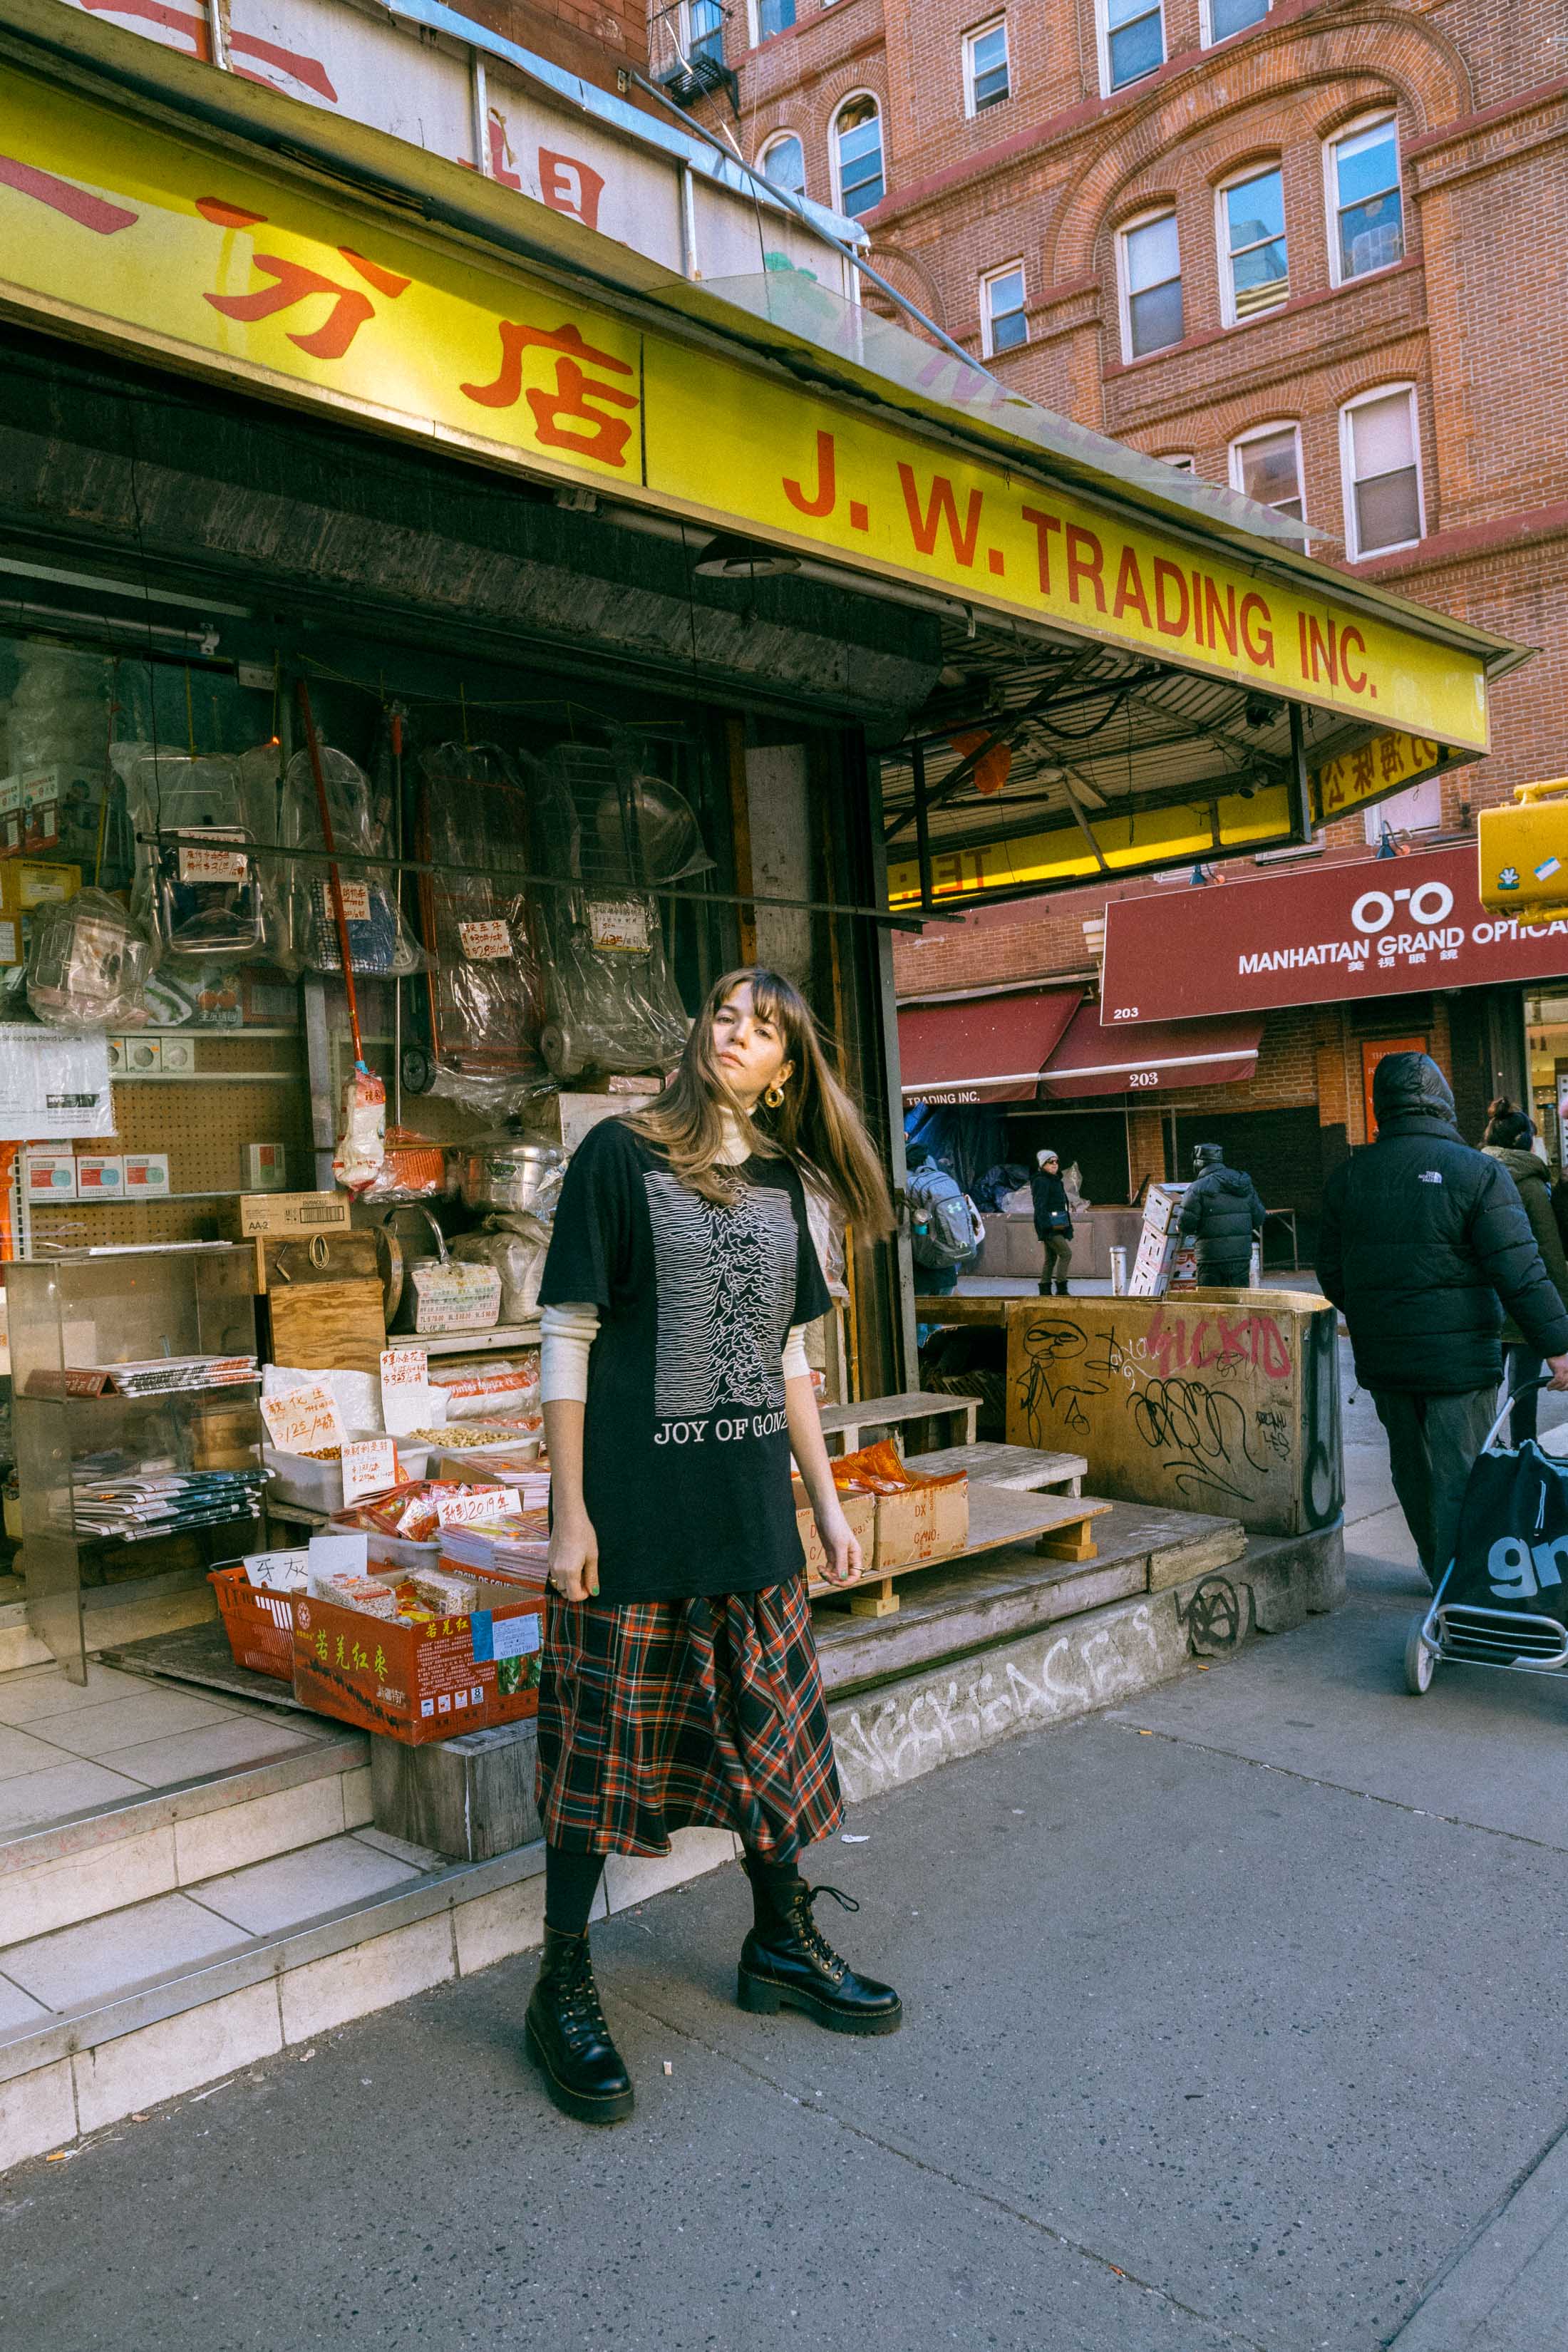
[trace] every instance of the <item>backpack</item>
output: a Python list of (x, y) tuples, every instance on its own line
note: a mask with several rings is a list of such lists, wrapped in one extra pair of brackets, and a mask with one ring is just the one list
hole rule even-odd
[(922, 1171), (908, 1187), (908, 1196), (914, 1216), (924, 1221), (924, 1230), (911, 1235), (912, 1255), (917, 1265), (933, 1269), (952, 1267), (965, 1264), (976, 1255), (984, 1238), (985, 1227), (973, 1203), (945, 1171)]

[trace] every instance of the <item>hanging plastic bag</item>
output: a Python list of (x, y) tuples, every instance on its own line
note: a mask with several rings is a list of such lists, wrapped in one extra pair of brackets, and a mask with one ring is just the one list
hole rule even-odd
[[(130, 805), (138, 843), (133, 908), (163, 952), (176, 957), (245, 959), (259, 953), (263, 944), (262, 887), (247, 814), (240, 763), (230, 757), (165, 755), (142, 758), (130, 777)], [(147, 835), (201, 832), (208, 840), (151, 841)]]
[[(426, 961), (401, 915), (389, 870), (360, 862), (388, 855), (385, 829), (375, 822), (370, 785), (363, 771), (346, 755), (322, 743), (320, 753), (342, 893), (352, 968), (355, 973), (395, 977), (423, 969)], [(328, 866), (316, 857), (289, 860), (287, 951), (290, 968), (337, 974), (342, 967)], [(289, 761), (279, 831), (283, 851), (324, 849), (314, 775), (308, 751), (300, 751)]]
[(150, 941), (119, 902), (103, 892), (84, 889), (70, 900), (37, 908), (26, 971), (28, 1005), (39, 1020), (64, 1030), (144, 1027), (148, 1017), (143, 992), (153, 965), (153, 952)]
[(357, 1198), (374, 1182), (385, 1159), (385, 1091), (383, 1080), (361, 1066), (344, 1082), (342, 1097), (342, 1123), (333, 1156), (333, 1172), (335, 1181)]
[(538, 1046), (542, 1017), (542, 989), (521, 877), (527, 866), (526, 800), (513, 764), (499, 747), (446, 742), (422, 754), (418, 851), (427, 869), (418, 877), (421, 932), (429, 959), (428, 1003), (432, 1060), (443, 1091), (479, 1108), (500, 1096), (526, 1095), (550, 1083)]

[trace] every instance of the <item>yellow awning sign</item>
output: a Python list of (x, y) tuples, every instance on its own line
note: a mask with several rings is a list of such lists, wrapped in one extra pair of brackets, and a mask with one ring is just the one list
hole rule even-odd
[(1444, 745), (1429, 737), (1397, 731), (1382, 735), (1334, 758), (1314, 772), (1310, 780), (1314, 822), (1326, 824), (1424, 779), (1444, 762)]
[(1488, 747), (1486, 680), (1481, 656), (1253, 567), (1226, 544), (1121, 521), (1110, 509), (932, 441), (837, 400), (631, 322), (506, 266), (489, 266), (279, 173), (8, 69), (0, 90), (0, 304), (123, 344), (547, 475), (618, 488), (630, 499), (798, 548), (1293, 698), (1476, 750)]

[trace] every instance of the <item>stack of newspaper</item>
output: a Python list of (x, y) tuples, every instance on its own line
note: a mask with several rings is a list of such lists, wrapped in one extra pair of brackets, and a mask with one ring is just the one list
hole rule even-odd
[(542, 1508), (500, 1512), (485, 1522), (448, 1525), (440, 1531), (441, 1565), (458, 1568), (502, 1581), (519, 1581), (542, 1589), (549, 1547), (548, 1514)]
[(130, 1541), (256, 1515), (266, 1475), (259, 1471), (213, 1471), (80, 1478), (72, 1486), (71, 1508), (75, 1532), (79, 1535)]

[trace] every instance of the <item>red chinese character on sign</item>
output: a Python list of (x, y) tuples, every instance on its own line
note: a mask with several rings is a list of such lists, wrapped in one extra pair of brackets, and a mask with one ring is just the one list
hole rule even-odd
[(40, 203), (97, 234), (109, 236), (134, 224), (140, 216), (134, 212), (111, 203), (50, 173), (9, 157), (0, 156), (0, 184)]
[(1320, 782), (1322, 809), (1326, 812), (1332, 811), (1342, 805), (1345, 797), (1344, 782), (1342, 761), (1336, 759), (1327, 763), (1320, 772)]
[(513, 407), (522, 394), (522, 353), (528, 348), (543, 348), (557, 352), (555, 390), (531, 389), (525, 394), (541, 444), (622, 467), (631, 431), (629, 424), (594, 406), (595, 401), (629, 410), (639, 405), (637, 395), (589, 375), (585, 363), (626, 377), (634, 373), (630, 364), (587, 344), (580, 331), (568, 323), (552, 331), (502, 320), (500, 323), (501, 362), (497, 379), (489, 385), (461, 383), (463, 394), (479, 404), (495, 409)]
[[(374, 302), (357, 288), (340, 284), (306, 266), (274, 255), (254, 252), (252, 267), (275, 283), (244, 295), (205, 294), (204, 299), (226, 316), (246, 323), (254, 323), (321, 294), (332, 297), (332, 308), (321, 326), (309, 331), (289, 331), (289, 340), (311, 356), (328, 361), (344, 357), (360, 328), (374, 314)], [(412, 280), (391, 272), (345, 247), (337, 251), (355, 273), (380, 294), (396, 299)], [(216, 225), (231, 230), (264, 225), (266, 218), (216, 198), (196, 199), (196, 210)]]
[(1388, 782), (1400, 772), (1403, 763), (1403, 756), (1400, 746), (1400, 740), (1393, 736), (1384, 736), (1379, 746), (1379, 761), (1383, 781)]
[(1354, 784), (1359, 791), (1369, 792), (1374, 788), (1373, 756), (1370, 745), (1364, 745), (1352, 753), (1352, 763)]

